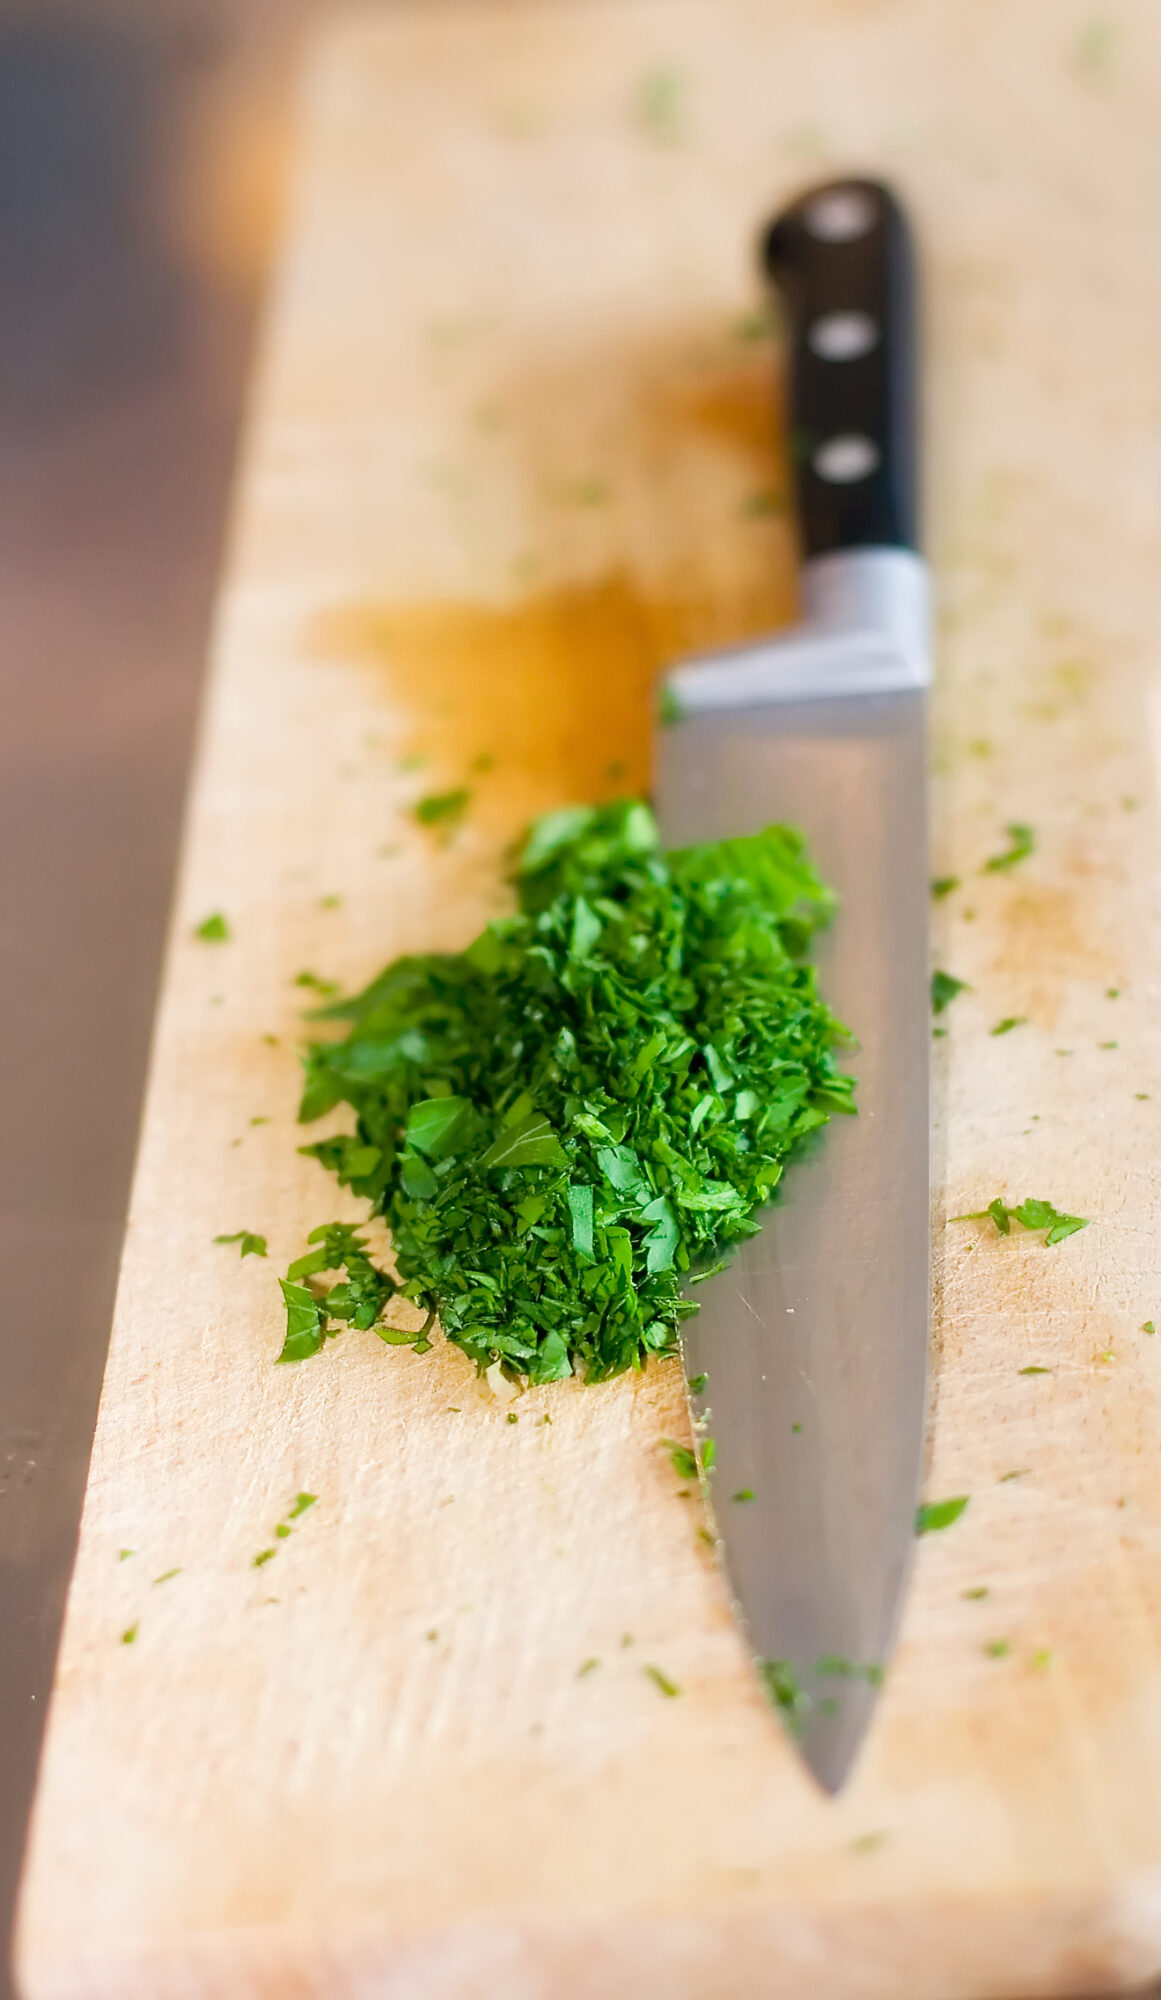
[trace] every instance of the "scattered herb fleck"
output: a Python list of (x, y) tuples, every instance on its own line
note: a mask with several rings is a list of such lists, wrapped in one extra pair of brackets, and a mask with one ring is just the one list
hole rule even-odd
[(962, 1495), (938, 1502), (921, 1504), (917, 1511), (915, 1533), (920, 1535), (945, 1529), (959, 1519), (968, 1505), (970, 1496)]
[(662, 1439), (662, 1444), (668, 1450), (673, 1468), (679, 1479), (694, 1480), (697, 1476), (697, 1462), (693, 1450), (671, 1439)]
[(1070, 1215), (1056, 1209), (1051, 1202), (1041, 1198), (1026, 1198), (1016, 1206), (1007, 1206), (1001, 1197), (996, 1197), (985, 1209), (951, 1217), (952, 1222), (991, 1219), (1000, 1235), (1008, 1236), (1013, 1219), (1028, 1231), (1045, 1230), (1045, 1246), (1054, 1245), (1087, 1226), (1090, 1219)]
[(139, 1629), (139, 1621), (136, 1621), (124, 1630), (121, 1636), (121, 1643), (125, 1645), (133, 1644), (137, 1640)]
[(935, 970), (931, 977), (931, 999), (932, 1011), (937, 1015), (942, 1014), (959, 993), (966, 990), (971, 990), (967, 983), (942, 970)]
[(318, 900), (318, 908), (323, 909), (331, 909), (339, 907), (342, 902), (342, 896), (332, 893), (321, 896)]
[(221, 1234), (214, 1237), (215, 1244), (229, 1245), (236, 1243), (240, 1244), (240, 1257), (244, 1258), (251, 1254), (262, 1257), (267, 1257), (267, 1241), (264, 1235), (249, 1231), (239, 1231), (231, 1234)]
[(798, 1421), (792, 1421), (791, 1428), (793, 1434), (798, 1434), (802, 1432), (802, 1424)]
[(1022, 1468), (1011, 1470), (1001, 1475), (998, 1483), (1007, 1483), (1024, 1477), (1029, 1476), (1030, 1468)]
[(689, 1379), (688, 1384), (689, 1392), (693, 1395), (699, 1395), (704, 1392), (708, 1378), (707, 1373), (703, 1372)]
[(1022, 1376), (1048, 1375), (1054, 1373), (1052, 1369), (1043, 1365), (1031, 1364), (1021, 1368), (1018, 1372)]
[(961, 878), (952, 874), (935, 878), (931, 882), (929, 890), (934, 900), (940, 900), (952, 893), (961, 886)]
[(769, 308), (759, 307), (740, 314), (732, 321), (731, 330), (734, 338), (743, 343), (752, 343), (766, 339), (771, 335), (773, 328), (772, 318)]
[(277, 1524), (274, 1530), (276, 1538), (281, 1539), (285, 1539), (289, 1537), (293, 1531), (289, 1524), (285, 1521)]
[(778, 488), (762, 488), (746, 496), (742, 504), (742, 515), (747, 518), (762, 518), (779, 515), (785, 513), (787, 504), (784, 494)]
[(507, 1414), (507, 1423), (513, 1425), (519, 1423), (519, 1414), (510, 1410)]
[(984, 1650), (987, 1656), (993, 1658), (1002, 1658), (1010, 1654), (1011, 1650), (1010, 1642), (1006, 1639), (996, 1639), (986, 1643)]
[(594, 1656), (586, 1659), (577, 1670), (577, 1678), (584, 1678), (599, 1668), (600, 1664), (600, 1659)]
[(662, 1669), (650, 1663), (642, 1668), (643, 1674), (650, 1679), (663, 1696), (669, 1698), (677, 1697), (681, 1693), (681, 1689)]
[[(804, 950), (835, 902), (813, 871), (798, 834), (787, 828), (665, 854), (647, 807), (622, 801), (553, 812), (533, 826), (515, 868), (518, 912), (492, 922), (464, 954), (399, 959), (358, 995), (321, 1010), (320, 1018), (351, 1023), (347, 1037), (311, 1045), (300, 1118), (311, 1121), (344, 1100), (356, 1111), (357, 1131), (302, 1148), (387, 1218), (400, 1279), (376, 1269), (356, 1228), (335, 1223), (316, 1230), (281, 1284), (287, 1309), (286, 1362), (317, 1353), (337, 1320), (425, 1352), (433, 1322), (483, 1370), (496, 1363), (510, 1380), (603, 1379), (675, 1350), (678, 1324), (693, 1308), (681, 1288), (732, 1242), (748, 1237), (800, 1140), (852, 1104), (853, 1082), (836, 1064), (847, 1035), (822, 1001)], [(394, 1294), (429, 1315), (419, 1334), (379, 1323)], [(346, 1281), (320, 1292), (310, 1279), (345, 1269)]]
[(130, 1548), (120, 1548), (118, 1555), (118, 1561), (122, 1562), (130, 1558), (138, 1552), (134, 1549)]
[(964, 1600), (973, 1601), (983, 1600), (989, 1596), (989, 1586), (974, 1586), (961, 1591), (961, 1596)]
[(258, 1552), (252, 1559), (252, 1566), (259, 1569), (276, 1556), (277, 1551), (271, 1547)]
[(790, 1733), (796, 1736), (800, 1731), (804, 1717), (812, 1705), (810, 1696), (801, 1689), (793, 1666), (788, 1661), (759, 1659), (756, 1663), (760, 1681), (769, 1700), (779, 1710)]
[(287, 1518), (293, 1520), (297, 1518), (316, 1502), (317, 1496), (308, 1492), (299, 1492), (293, 1505), (288, 1512)]
[(466, 813), (471, 800), (470, 789), (461, 786), (439, 793), (428, 794), (419, 800), (413, 808), (414, 816), (419, 824), (427, 828), (440, 828), (450, 833), (458, 826)]
[(748, 1488), (742, 1488), (733, 1493), (731, 1497), (732, 1501), (740, 1504), (752, 1501), (755, 1497), (752, 1489)]
[(1006, 828), (1010, 844), (1006, 850), (985, 861), (983, 873), (1008, 872), (1035, 850), (1035, 838), (1033, 828), (1026, 823), (1010, 822)]
[(1052, 1664), (1054, 1656), (1052, 1648), (1039, 1648), (1032, 1654), (1030, 1664), (1035, 1670), (1044, 1670)]
[(637, 120), (645, 135), (657, 144), (670, 145), (679, 143), (683, 135), (685, 104), (685, 83), (681, 74), (672, 67), (660, 66), (645, 74), (637, 89), (636, 106)]
[(336, 983), (324, 979), (310, 969), (303, 969), (295, 976), (293, 982), (295, 986), (312, 990), (323, 998), (330, 998), (339, 991)]
[(1154, 1335), (1156, 1331), (1154, 1321), (1148, 1320), (1142, 1324), (1141, 1331), (1149, 1335)]
[(663, 681), (660, 685), (657, 696), (656, 709), (657, 721), (662, 725), (670, 725), (680, 722), (683, 718), (683, 710), (676, 694), (668, 682)]
[(1027, 1025), (1027, 1017), (1008, 1016), (1003, 1018), (989, 1031), (993, 1037), (1004, 1035), (1021, 1025)]
[(889, 1837), (885, 1829), (876, 1829), (855, 1837), (850, 1843), (851, 1852), (860, 1854), (868, 1854), (878, 1850), (883, 1846)]
[(181, 1566), (175, 1566), (162, 1573), (153, 1580), (154, 1586), (162, 1584), (175, 1577), (181, 1573)]
[(202, 941), (213, 943), (227, 941), (232, 937), (229, 925), (224, 913), (216, 912), (208, 916), (195, 927), (194, 936)]
[(251, 1127), (256, 1127), (268, 1124), (271, 1121), (268, 1115), (256, 1115), (251, 1117), (248, 1121)]

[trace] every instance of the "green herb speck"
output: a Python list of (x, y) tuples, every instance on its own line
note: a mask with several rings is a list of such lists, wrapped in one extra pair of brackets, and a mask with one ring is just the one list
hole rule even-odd
[(989, 1032), (994, 1037), (1007, 1034), (1019, 1026), (1027, 1024), (1027, 1017), (1008, 1016), (1001, 1019)]
[(139, 1621), (136, 1621), (123, 1631), (121, 1638), (121, 1643), (125, 1645), (133, 1644), (137, 1639), (139, 1631)]
[(652, 1681), (662, 1695), (668, 1698), (677, 1697), (683, 1690), (660, 1668), (652, 1664), (648, 1664), (642, 1668), (643, 1674)]
[(194, 936), (201, 941), (214, 943), (227, 941), (232, 937), (229, 925), (224, 913), (216, 912), (208, 916), (194, 928)]
[(941, 900), (952, 893), (961, 886), (961, 878), (955, 875), (948, 875), (935, 878), (931, 881), (930, 888), (931, 897), (936, 900)]
[(252, 1566), (259, 1569), (276, 1556), (277, 1551), (271, 1547), (258, 1552), (252, 1559)]
[(1001, 1658), (1009, 1655), (1011, 1651), (1010, 1641), (1003, 1639), (996, 1639), (986, 1643), (983, 1650), (987, 1656), (993, 1658)]
[(215, 1244), (230, 1245), (236, 1243), (240, 1244), (240, 1255), (242, 1259), (249, 1255), (267, 1257), (267, 1241), (265, 1236), (249, 1231), (240, 1231), (230, 1234), (221, 1234), (214, 1237)]
[(600, 1664), (599, 1658), (592, 1656), (583, 1661), (577, 1671), (576, 1678), (584, 1678), (599, 1668)]
[(450, 832), (463, 820), (471, 801), (471, 791), (466, 787), (461, 786), (439, 793), (428, 794), (419, 800), (413, 808), (414, 816), (418, 823), (426, 828), (438, 828)]
[(163, 1572), (153, 1580), (154, 1586), (162, 1584), (182, 1573), (181, 1566), (175, 1566)]
[(1010, 1223), (1015, 1220), (1027, 1231), (1045, 1231), (1045, 1246), (1055, 1245), (1088, 1225), (1091, 1219), (1070, 1215), (1056, 1209), (1052, 1203), (1042, 1198), (1026, 1198), (1016, 1206), (1006, 1205), (1001, 1197), (996, 1197), (985, 1209), (951, 1217), (950, 1221), (991, 1220), (1001, 1236), (1010, 1235)]
[(983, 873), (1008, 872), (1034, 851), (1035, 839), (1033, 829), (1027, 823), (1011, 822), (1005, 827), (1009, 838), (1009, 847), (985, 861)]
[(931, 1004), (933, 1013), (937, 1015), (942, 1014), (958, 994), (966, 990), (971, 990), (967, 983), (942, 970), (937, 969), (931, 976)]
[(970, 1495), (961, 1495), (938, 1502), (921, 1504), (917, 1511), (915, 1529), (917, 1535), (944, 1530), (960, 1518), (969, 1503)]
[(755, 1496), (753, 1490), (749, 1488), (741, 1488), (731, 1495), (732, 1502), (741, 1504), (752, 1501)]
[(974, 1586), (961, 1591), (961, 1597), (968, 1601), (978, 1601), (986, 1598), (990, 1595), (988, 1586)]

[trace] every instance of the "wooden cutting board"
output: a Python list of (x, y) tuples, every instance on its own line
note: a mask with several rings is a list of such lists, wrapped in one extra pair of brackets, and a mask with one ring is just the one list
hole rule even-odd
[[(1161, 543), (1161, 262), (1156, 253), (1161, 12), (1147, 0), (1102, 9), (1035, 0), (638, 0), (355, 18), (326, 34), (307, 69), (299, 173), (254, 406), (192, 802), (116, 1320), (25, 1884), (18, 1959), (25, 2000), (641, 2000), (985, 2000), (1125, 1988), (1161, 1970), (1161, 1337), (1161, 1248), (1152, 720)], [(563, 1384), (507, 1403), (442, 1345), (423, 1358), (350, 1333), (310, 1364), (280, 1369), (277, 1276), (315, 1223), (360, 1210), (294, 1148), (302, 971), (353, 986), (399, 951), (460, 945), (496, 906), (502, 848), (534, 810), (647, 783), (650, 681), (674, 648), (750, 633), (793, 613), (793, 558), (752, 243), (760, 219), (807, 179), (854, 166), (894, 176), (917, 218), (927, 280), (929, 527), (939, 598), (934, 870), (964, 884), (935, 906), (938, 962), (967, 982), (936, 1042), (937, 1278), (929, 1496), (971, 1495), (959, 1523), (920, 1542), (899, 1655), (855, 1781), (835, 1803), (816, 1794), (755, 1687), (718, 1570), (659, 1442), (684, 1422), (677, 1366), (595, 1389)], [(1044, 1195), (1093, 1224), (1059, 1247), (948, 1219), (996, 1196)], [(443, 846), (409, 815), (422, 792), (471, 785), (468, 822)], [(1035, 827), (1036, 852), (1011, 873), (981, 873), (1013, 819)], [(268, 1261), (212, 1241), (242, 1227), (269, 1237)], [(192, 935), (221, 910), (229, 942)], [(318, 1498), (277, 1537), (300, 1490)]]

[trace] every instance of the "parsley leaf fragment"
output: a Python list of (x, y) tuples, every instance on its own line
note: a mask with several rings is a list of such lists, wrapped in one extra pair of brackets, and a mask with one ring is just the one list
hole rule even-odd
[(958, 1520), (968, 1506), (970, 1496), (962, 1495), (938, 1502), (921, 1504), (917, 1511), (915, 1531), (919, 1536), (932, 1532), (944, 1530)]
[(1050, 1247), (1089, 1225), (1091, 1219), (1070, 1215), (1056, 1209), (1052, 1203), (1044, 1199), (1028, 1197), (1015, 1206), (1006, 1205), (1001, 1197), (996, 1197), (985, 1209), (952, 1217), (954, 1222), (991, 1219), (1000, 1235), (1009, 1236), (1011, 1223), (1014, 1219), (1025, 1229), (1031, 1231), (1045, 1230), (1045, 1246)]
[(931, 1000), (932, 1012), (937, 1015), (942, 1014), (954, 998), (961, 992), (970, 989), (967, 983), (942, 970), (935, 970), (931, 977)]
[(441, 828), (450, 832), (462, 821), (472, 799), (469, 788), (460, 786), (441, 793), (427, 794), (418, 801), (413, 809), (415, 819), (422, 826), (429, 828)]
[(209, 915), (195, 927), (194, 936), (201, 941), (213, 943), (229, 941), (231, 933), (227, 919), (223, 913), (216, 912)]
[(988, 873), (1008, 872), (1035, 850), (1035, 838), (1033, 828), (1026, 823), (1012, 822), (1006, 828), (1010, 844), (1006, 850), (989, 858), (985, 863), (983, 872)]
[[(492, 921), (464, 952), (396, 959), (360, 993), (318, 1010), (315, 1019), (346, 1024), (346, 1036), (310, 1045), (299, 1119), (309, 1122), (345, 1102), (355, 1113), (355, 1131), (302, 1147), (388, 1223), (397, 1278), (377, 1269), (355, 1227), (327, 1224), (281, 1280), (288, 1324), (281, 1361), (311, 1357), (343, 1323), (425, 1352), (433, 1323), (483, 1371), (497, 1363), (509, 1381), (602, 1380), (676, 1350), (679, 1323), (696, 1308), (683, 1289), (759, 1226), (755, 1218), (803, 1141), (836, 1114), (852, 1112), (854, 1083), (837, 1062), (850, 1037), (825, 1004), (805, 952), (836, 906), (793, 829), (774, 825), (755, 835), (666, 852), (647, 806), (624, 800), (552, 811), (532, 825), (514, 862), (515, 913)], [(395, 1295), (428, 1316), (418, 1334), (382, 1323), (383, 1309)], [(317, 1282), (323, 1271), (346, 1274), (327, 1290)]]
[(213, 1240), (216, 1244), (228, 1245), (236, 1243), (240, 1244), (240, 1257), (244, 1258), (248, 1255), (267, 1256), (267, 1240), (264, 1235), (244, 1230), (228, 1234), (217, 1234)]

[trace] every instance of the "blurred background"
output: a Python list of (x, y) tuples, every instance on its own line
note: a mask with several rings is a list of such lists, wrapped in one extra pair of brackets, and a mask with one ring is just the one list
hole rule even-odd
[(81, 3), (0, 4), (0, 927), (6, 963), (0, 1005), (5, 1081), (0, 1137), (0, 1231), (4, 1276), (0, 1361), (0, 1921), (7, 1933), (100, 1386), (186, 779), (244, 391), (282, 185), (298, 38), (325, 0), (91, 0)]

